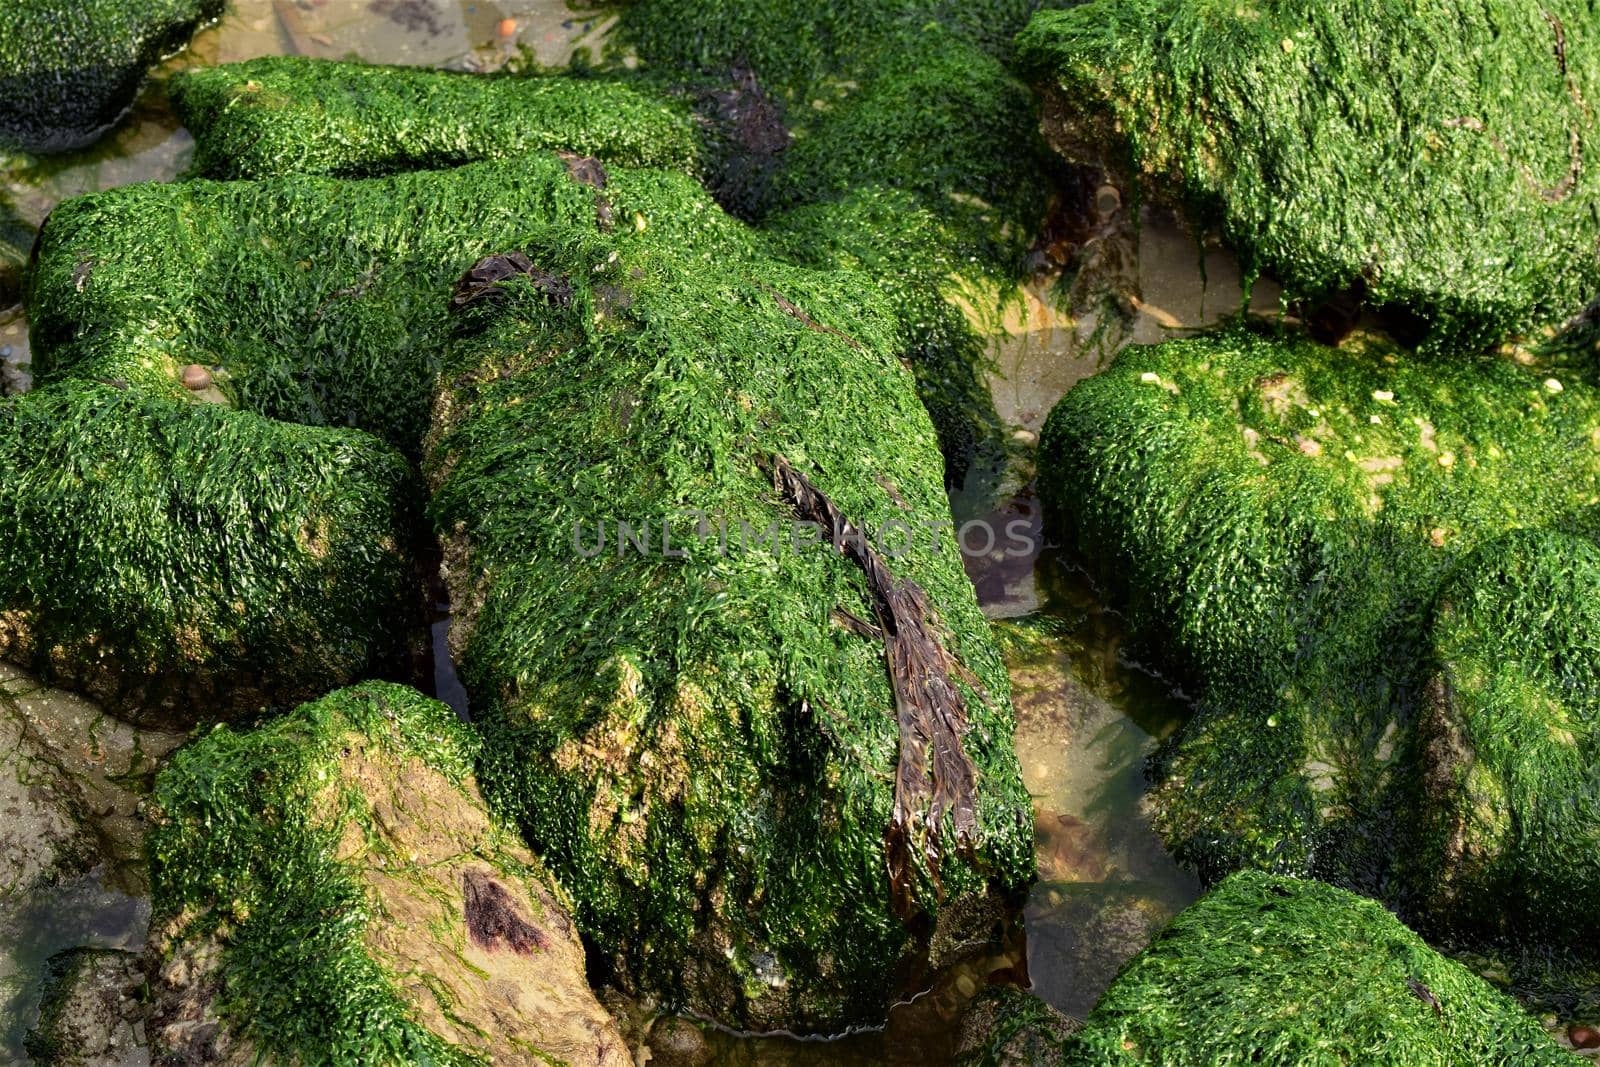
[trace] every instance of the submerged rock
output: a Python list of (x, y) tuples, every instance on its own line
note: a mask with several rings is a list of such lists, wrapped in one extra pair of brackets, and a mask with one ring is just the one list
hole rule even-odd
[(1231, 1061), (1271, 1064), (1354, 1063), (1425, 1065), (1568, 1064), (1572, 1061), (1519, 1006), (1462, 967), (1435, 952), (1377, 903), (1320, 883), (1245, 871), (1231, 877), (1180, 915), (1157, 941), (1124, 969), (1091, 1014), (1084, 1029), (1067, 1041), (1065, 1063), (1091, 1065), (1210, 1062), (1223, 1050)]
[[(139, 804), (162, 760), (184, 740), (183, 734), (135, 728), (75, 694), (45, 686), (17, 669), (0, 664), (0, 717), (6, 724), (12, 771), (25, 779), (30, 787), (24, 809), (74, 821), (82, 835), (82, 847), (67, 850), (80, 861), (51, 874), (75, 873), (87, 864), (104, 865), (113, 882), (133, 892), (142, 891), (144, 819)], [(7, 850), (9, 859), (23, 863), (29, 849)], [(14, 827), (20, 830), (30, 822), (13, 811)], [(10, 889), (24, 888), (31, 879), (10, 879)]]
[(1464, 910), (1480, 925), (1517, 934), (1526, 924), (1585, 943), (1600, 919), (1600, 707), (1600, 610), (1593, 593), (1600, 585), (1600, 551), (1591, 541), (1560, 533), (1521, 530), (1484, 547), (1464, 564), (1440, 594), (1432, 632), (1434, 661), (1440, 666), (1424, 699), (1421, 789), (1417, 807), (1427, 820), (1432, 847), (1419, 854), (1416, 881), (1437, 914), (1458, 920)]
[(79, 148), (95, 140), (127, 111), (149, 66), (184, 45), (198, 24), (222, 14), (222, 0), (10, 0), (0, 7), (0, 145), (37, 153)]
[(149, 1034), (157, 1063), (248, 1063), (258, 1053), (278, 1062), (514, 1064), (585, 1063), (616, 1067), (631, 1063), (614, 1025), (585, 984), (584, 951), (558, 891), (535, 856), (483, 806), (472, 772), (478, 742), (447, 707), (403, 687), (370, 682), (329, 696), (248, 733), (220, 727), (181, 751), (159, 778), (150, 852), (156, 914), (148, 957), (153, 989)]
[[(1416, 724), (1433, 654), (1428, 618), (1442, 584), (1469, 553), (1520, 526), (1591, 531), (1600, 489), (1600, 392), (1578, 379), (1489, 357), (1433, 363), (1373, 343), (1340, 348), (1234, 333), (1127, 350), (1105, 374), (1076, 386), (1051, 415), (1042, 442), (1042, 496), (1070, 541), (1131, 605), (1134, 623), (1171, 668), (1196, 682), (1202, 708), (1165, 755), (1157, 824), (1183, 859), (1214, 875), (1245, 866), (1313, 873), (1401, 901), (1411, 896), (1391, 876), (1424, 849), (1423, 868), (1445, 861), (1416, 807), (1420, 769)], [(1549, 857), (1570, 851), (1567, 871), (1588, 872), (1589, 834), (1572, 821), (1547, 825)], [(1551, 805), (1590, 803), (1593, 778), (1554, 769), (1542, 782)], [(1504, 924), (1533, 933), (1542, 923), (1525, 900), (1491, 892), (1477, 906), (1504, 909)], [(1501, 638), (1540, 657), (1544, 626), (1530, 613)], [(1496, 717), (1476, 728), (1506, 733), (1484, 750), (1511, 743), (1522, 729)], [(1560, 714), (1532, 719), (1557, 729)], [(1446, 917), (1466, 922), (1473, 908)]]
[(141, 995), (144, 982), (138, 954), (107, 949), (73, 949), (53, 956), (48, 963), (38, 1021), (25, 1040), (25, 1049), (39, 1067), (132, 1067), (150, 1062), (144, 1048)]
[[(830, 1031), (884, 1019), (900, 962), (911, 963), (935, 926), (989, 892), (1017, 889), (1031, 873), (1029, 805), (1016, 769), (1006, 674), (958, 560), (932, 427), (899, 360), (899, 321), (863, 275), (798, 269), (766, 254), (756, 233), (724, 215), (690, 179), (614, 169), (604, 193), (622, 224), (607, 233), (592, 218), (541, 232), (466, 277), (461, 333), (443, 373), (428, 464), (456, 619), (450, 635), (486, 739), (484, 781), (574, 895), (583, 929), (612, 960), (621, 982), (735, 1027)], [(841, 517), (868, 534), (840, 552), (812, 537), (830, 538)]]
[(1081, 1024), (1060, 1014), (1033, 994), (1012, 987), (996, 987), (979, 993), (962, 1019), (957, 1064), (961, 1067), (1057, 1067), (1063, 1062), (1064, 1042)]
[(1600, 187), (1588, 159), (1597, 130), (1590, 103), (1600, 92), (1600, 42), (1593, 13), (1583, 2), (1458, 2), (1279, 0), (1223, 7), (1198, 0), (1098, 0), (1036, 16), (1018, 40), (1022, 60), (1047, 86), (1045, 134), (1069, 158), (1104, 165), (1120, 184), (1132, 181), (1184, 209), (1195, 230), (1220, 232), (1248, 267), (1278, 277), (1291, 298), (1319, 301), (1354, 289), (1374, 305), (1396, 305), (1419, 317), (1434, 343), (1472, 345), (1565, 320), (1583, 310), (1597, 288)]
[[(42, 884), (83, 871), (94, 863), (97, 851), (95, 836), (88, 826), (81, 799), (71, 781), (29, 731), (7, 692), (0, 688), (0, 902), (16, 900)], [(0, 664), (0, 677), (6, 686), (13, 683), (18, 675)]]

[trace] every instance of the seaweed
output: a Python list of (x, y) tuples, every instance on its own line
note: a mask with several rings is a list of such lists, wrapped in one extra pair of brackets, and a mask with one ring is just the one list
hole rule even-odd
[(1415, 881), (1428, 889), (1427, 905), (1436, 913), (1515, 937), (1534, 925), (1549, 940), (1577, 943), (1600, 919), (1600, 906), (1591, 890), (1600, 874), (1600, 783), (1596, 748), (1600, 741), (1600, 620), (1591, 594), (1600, 575), (1600, 551), (1591, 540), (1551, 531), (1519, 530), (1486, 545), (1464, 562), (1439, 594), (1431, 633), (1434, 673), (1425, 697), (1422, 725), (1422, 780), (1417, 807), (1425, 816), (1432, 847), (1417, 852)]
[(1353, 292), (1373, 307), (1400, 307), (1420, 321), (1426, 346), (1443, 351), (1478, 348), (1516, 334), (1560, 325), (1583, 309), (1599, 283), (1597, 184), (1583, 160), (1595, 127), (1590, 102), (1600, 90), (1600, 56), (1592, 6), (1582, 0), (1413, 3), (1395, 0), (1368, 3), (1268, 0), (1230, 7), (1194, 0), (1100, 0), (1036, 16), (1018, 40), (1019, 62), (1048, 88), (1046, 134), (1068, 158), (1101, 164), (1151, 197), (1180, 206), (1197, 232), (1219, 235), (1238, 252), (1249, 276), (1267, 272), (1282, 282), (1289, 298), (1314, 303)]
[(1325, 884), (1243, 871), (1227, 879), (1176, 918), (1159, 939), (1127, 965), (1091, 1013), (1084, 1028), (1066, 1041), (1064, 1063), (1102, 1065), (1159, 1062), (1430, 1065), (1560, 1064), (1573, 1062), (1514, 1001), (1428, 946), (1377, 903)]
[(920, 846), (921, 864), (938, 894), (943, 896), (939, 872), (944, 845), (942, 835), (947, 815), (957, 850), (970, 858), (977, 836), (975, 797), (977, 772), (961, 741), (968, 729), (963, 683), (982, 696), (978, 681), (947, 651), (939, 622), (925, 592), (914, 580), (897, 581), (882, 554), (868, 543), (865, 533), (846, 519), (834, 504), (780, 454), (768, 460), (777, 492), (802, 518), (835, 533), (841, 553), (863, 570), (878, 624), (876, 631), (863, 634), (883, 641), (899, 727), (894, 806), (885, 834), (891, 894), (897, 914), (910, 918), (914, 910), (913, 885), (918, 864), (911, 851)]

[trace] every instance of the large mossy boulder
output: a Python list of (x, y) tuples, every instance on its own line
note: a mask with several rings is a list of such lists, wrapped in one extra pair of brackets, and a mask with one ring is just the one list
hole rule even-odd
[(702, 135), (686, 104), (643, 89), (597, 77), (487, 77), (453, 72), (269, 56), (249, 62), (188, 70), (173, 77), (171, 95), (176, 113), (197, 138), (196, 172), (213, 178), (264, 178), (295, 173), (360, 177), (412, 170), (447, 168), (478, 160), (517, 157), (539, 150), (563, 150), (615, 164), (697, 170), (703, 154)]
[(1419, 854), (1418, 882), (1432, 890), (1427, 901), (1435, 912), (1450, 917), (1466, 909), (1478, 924), (1515, 935), (1527, 923), (1583, 943), (1600, 922), (1600, 702), (1600, 551), (1592, 541), (1563, 533), (1519, 531), (1484, 547), (1464, 564), (1440, 593), (1432, 635), (1436, 673), (1426, 696), (1422, 723), (1424, 775), (1418, 809), (1428, 817), (1431, 846)]
[(225, 0), (10, 0), (0, 7), (0, 146), (38, 153), (73, 149), (90, 143), (127, 111), (150, 65), (184, 45), (200, 22), (220, 16)]
[(179, 753), (158, 780), (149, 848), (155, 915), (149, 958), (154, 998), (148, 1030), (157, 1063), (250, 1063), (258, 1055), (270, 1062), (342, 1064), (593, 1064), (616, 1067), (632, 1062), (613, 1023), (586, 985), (584, 952), (559, 890), (515, 833), (488, 814), (473, 778), (478, 739), (447, 707), (400, 686), (370, 683), (337, 692), (247, 733), (220, 726)]
[(1019, 39), (1020, 60), (1048, 87), (1045, 134), (1069, 158), (1094, 163), (1183, 209), (1196, 230), (1219, 233), (1240, 254), (1248, 271), (1275, 275), (1291, 297), (1316, 300), (1354, 289), (1375, 305), (1398, 305), (1420, 318), (1434, 344), (1472, 344), (1563, 321), (1583, 310), (1599, 285), (1600, 185), (1588, 160), (1597, 131), (1591, 103), (1600, 93), (1600, 33), (1587, 3), (1447, 0), (1437, 3), (1267, 0), (1225, 5), (1202, 0), (1097, 0), (1036, 16)]
[[(863, 275), (800, 269), (765, 254), (759, 234), (725, 215), (691, 179), (657, 173), (612, 171), (604, 193), (619, 224), (553, 226), (477, 266), (456, 290), (462, 325), (444, 372), (427, 465), (456, 616), (451, 638), (485, 736), (485, 789), (515, 817), (576, 900), (578, 920), (625, 985), (738, 1027), (828, 1031), (883, 1020), (901, 968), (913, 966), (934, 929), (979, 912), (966, 905), (1025, 883), (1031, 871), (1029, 807), (1012, 749), (1008, 681), (952, 539), (934, 430), (899, 359), (898, 318)], [(834, 549), (828, 513), (871, 532), (870, 548)]]
[(1397, 1067), (1485, 1067), (1574, 1063), (1514, 1001), (1431, 948), (1377, 903), (1325, 884), (1245, 871), (1231, 877), (1177, 917), (1156, 942), (1124, 969), (1088, 1018), (1086, 1026), (1066, 1042), (1064, 1063), (1098, 1067), (1120, 1064), (1382, 1064)]
[[(1135, 626), (1164, 662), (1193, 683), (1202, 707), (1165, 755), (1157, 823), (1182, 857), (1214, 876), (1245, 865), (1313, 873), (1395, 898), (1408, 897), (1389, 877), (1423, 837), (1428, 815), (1414, 811), (1421, 771), (1417, 724), (1433, 660), (1432, 606), (1453, 569), (1475, 550), (1522, 526), (1592, 532), (1600, 492), (1600, 393), (1579, 379), (1496, 357), (1429, 361), (1369, 341), (1332, 349), (1293, 339), (1231, 333), (1126, 350), (1106, 373), (1078, 385), (1050, 415), (1041, 443), (1042, 495), (1067, 539), (1130, 605)], [(1592, 779), (1558, 773), (1542, 782), (1568, 792), (1545, 798), (1552, 806), (1592, 803)], [(1499, 638), (1537, 658), (1544, 638), (1532, 614)], [(1491, 896), (1481, 904), (1505, 906), (1510, 926), (1538, 927), (1514, 902)], [(1567, 846), (1581, 851), (1590, 837), (1566, 822)]]

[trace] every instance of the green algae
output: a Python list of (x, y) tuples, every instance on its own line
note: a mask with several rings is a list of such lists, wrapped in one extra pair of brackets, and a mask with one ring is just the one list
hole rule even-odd
[(1418, 882), (1432, 890), (1427, 903), (1436, 911), (1459, 921), (1463, 910), (1479, 926), (1515, 934), (1528, 922), (1550, 934), (1581, 937), (1600, 920), (1593, 888), (1600, 876), (1600, 784), (1596, 748), (1600, 733), (1600, 623), (1592, 595), (1600, 576), (1600, 550), (1590, 541), (1558, 533), (1526, 530), (1488, 544), (1462, 565), (1440, 594), (1432, 636), (1434, 661), (1440, 666), (1425, 716), (1424, 780), (1419, 808), (1428, 814), (1432, 847), (1420, 852)]
[(1017, 43), (1021, 62), (1056, 93), (1046, 119), (1054, 143), (1071, 156), (1097, 162), (1182, 207), (1197, 230), (1220, 233), (1242, 258), (1248, 273), (1267, 272), (1280, 279), (1292, 299), (1318, 300), (1354, 288), (1375, 305), (1398, 305), (1420, 317), (1434, 347), (1474, 346), (1538, 327), (1560, 324), (1583, 309), (1600, 282), (1596, 181), (1584, 161), (1594, 129), (1588, 102), (1600, 91), (1600, 48), (1588, 2), (1329, 3), (1318, 0), (1259, 0), (1234, 6), (1187, 0), (1102, 0), (1036, 16)]
[[(576, 982), (582, 984), (581, 950), (564, 927), (542, 869), (514, 837), (484, 814), (472, 776), (479, 741), (446, 706), (402, 686), (370, 683), (342, 690), (246, 733), (220, 726), (181, 751), (157, 779), (149, 844), (156, 927), (165, 933), (155, 959), (164, 985), (173, 960), (192, 973), (179, 995), (215, 996), (209, 1013), (269, 1060), (313, 1064), (479, 1064), (493, 1061), (483, 1047), (518, 1025), (506, 1019), (499, 1034), (472, 1032), (473, 1005), (452, 997), (509, 952), (541, 959), (529, 966), (561, 968), (577, 953)], [(474, 925), (473, 884), (490, 885), (499, 921)], [(599, 1029), (585, 1031), (590, 1061), (613, 1066), (616, 1053)], [(171, 1028), (173, 1005), (159, 1002), (152, 1025), (157, 1043), (195, 1027)], [(397, 938), (421, 937), (434, 947), (429, 958), (395, 954)], [(569, 1058), (557, 1049), (527, 1047), (517, 1062), (561, 1062)], [(538, 1011), (575, 1010), (571, 1003), (551, 1003)], [(491, 941), (475, 956), (467, 938)], [(519, 1009), (501, 990), (501, 1011)], [(420, 980), (407, 966), (433, 974)]]
[(790, 257), (807, 266), (858, 268), (873, 277), (891, 300), (912, 346), (907, 355), (940, 435), (950, 484), (960, 484), (969, 469), (995, 465), (1003, 451), (999, 421), (980, 374), (987, 364), (980, 330), (1000, 318), (1005, 294), (1021, 274), (1021, 263), (1043, 219), (1053, 177), (1036, 136), (1033, 101), (997, 60), (936, 26), (924, 30), (918, 50), (894, 55), (872, 81), (823, 112), (785, 154), (768, 190), (767, 232)]
[(400, 669), (404, 643), (393, 624), (414, 615), (405, 496), (412, 477), (399, 455), (363, 433), (302, 427), (107, 382), (73, 379), (0, 403), (0, 522), (9, 533), (0, 545), (0, 652), (43, 676), (79, 687), (109, 709), (139, 721), (189, 721), (231, 714), (322, 690), (356, 673)]
[(1066, 1041), (1066, 1064), (1207, 1063), (1457, 1065), (1560, 1064), (1573, 1062), (1515, 1002), (1431, 948), (1376, 903), (1327, 885), (1253, 872), (1235, 874), (1179, 916), (1154, 944), (1125, 968), (1091, 1014), (1084, 1029)]
[(292, 57), (271, 57), (248, 62), (186, 71), (173, 78), (170, 91), (176, 113), (196, 137), (195, 173), (214, 178), (264, 178), (298, 173), (361, 177), (411, 170), (440, 169), (480, 160), (516, 157), (542, 149), (565, 150), (622, 165), (698, 170), (702, 156), (701, 134), (685, 105), (639, 88), (596, 77), (490, 77), (442, 71), (323, 62)]
[(926, 868), (915, 875), (916, 928), (895, 917), (885, 847), (900, 734), (882, 642), (840, 620), (875, 617), (862, 570), (827, 546), (792, 545), (790, 524), (800, 518), (772, 488), (774, 457), (785, 456), (855, 521), (877, 532), (893, 521), (914, 528), (916, 543), (887, 565), (926, 591), (949, 649), (974, 677), (962, 690), (972, 728), (961, 742), (977, 769), (976, 840), (963, 849), (948, 824), (929, 830), (947, 845), (941, 875), (946, 902), (1021, 885), (1030, 869), (1027, 805), (1012, 752), (1007, 681), (946, 526), (934, 541), (924, 524), (949, 520), (933, 429), (902, 366), (898, 318), (864, 276), (802, 269), (766, 255), (758, 234), (726, 217), (687, 177), (614, 171), (604, 193), (628, 227), (554, 227), (517, 246), (538, 272), (469, 304), (445, 373), (428, 465), (457, 621), (452, 637), (486, 742), (482, 773), (489, 795), (512, 814), (576, 900), (578, 921), (626, 985), (740, 1027), (830, 1031), (883, 1018), (897, 966), (946, 910)]
[(864, 0), (822, 5), (793, 0), (767, 4), (756, 0), (719, 0), (695, 3), (690, 0), (653, 0), (624, 10), (610, 46), (613, 53), (633, 52), (646, 67), (670, 72), (679, 78), (720, 84), (735, 67), (747, 67), (768, 87), (796, 107), (804, 107), (842, 81), (871, 76), (886, 56), (916, 51), (925, 34), (949, 31), (1001, 58), (1009, 52), (1012, 37), (1040, 5), (1037, 0), (988, 0), (984, 2)]
[(1396, 843), (1415, 839), (1420, 820), (1406, 813), (1416, 788), (1415, 720), (1428, 672), (1432, 604), (1453, 568), (1474, 550), (1508, 531), (1530, 525), (1587, 533), (1600, 493), (1600, 399), (1591, 386), (1497, 358), (1427, 360), (1369, 342), (1334, 351), (1305, 341), (1237, 332), (1126, 350), (1107, 372), (1076, 387), (1050, 416), (1041, 443), (1042, 497), (1069, 540), (1130, 604), (1134, 624), (1165, 663), (1196, 684), (1202, 708), (1165, 754), (1158, 824), (1181, 858), (1214, 876), (1242, 866), (1315, 873), (1401, 901), (1410, 893), (1395, 881)]
[(61, 151), (89, 144), (118, 119), (130, 105), (148, 68), (163, 56), (183, 46), (198, 23), (221, 15), (223, 0), (101, 0), (89, 5), (59, 0), (13, 0), (0, 7), (0, 146), (35, 152)]
[[(743, 5), (639, 5), (624, 11), (617, 38), (638, 47), (645, 64), (637, 75), (613, 67), (575, 77), (467, 79), (454, 75), (295, 60), (267, 60), (183, 74), (175, 79), (174, 98), (196, 136), (198, 169), (214, 177), (246, 177), (289, 171), (354, 174), (458, 163), (540, 146), (590, 152), (608, 162), (662, 166), (704, 176), (725, 207), (766, 224), (776, 249), (802, 266), (865, 268), (892, 297), (910, 342), (907, 352), (947, 456), (949, 482), (1004, 463), (1003, 432), (983, 383), (985, 328), (995, 323), (1043, 217), (1055, 172), (1039, 135), (1033, 100), (998, 60), (1033, 5), (1011, 2), (980, 6), (934, 5), (913, 10), (883, 3), (855, 5), (861, 10), (797, 8), (751, 14)], [(813, 56), (818, 98), (800, 96), (787, 61), (842, 33), (850, 47)], [(691, 37), (725, 59), (696, 58), (676, 45)], [(740, 26), (730, 37), (710, 34), (712, 26)]]
[(1063, 1043), (1080, 1025), (1063, 1016), (1033, 994), (1012, 987), (992, 987), (979, 993), (963, 1017), (961, 1046), (956, 1062), (959, 1067), (1058, 1067), (1064, 1055)]
[(448, 285), (472, 262), (519, 232), (562, 212), (595, 211), (553, 154), (536, 155), (437, 172), (418, 172), (362, 182), (298, 176), (261, 182), (192, 182), (130, 186), (68, 201), (56, 209), (44, 230), (29, 303), (36, 380), (105, 378), (179, 396), (178, 367), (196, 363), (212, 369), (223, 393), (239, 408), (304, 425), (354, 427), (379, 435), (413, 457), (427, 426), (429, 399), (445, 338)]

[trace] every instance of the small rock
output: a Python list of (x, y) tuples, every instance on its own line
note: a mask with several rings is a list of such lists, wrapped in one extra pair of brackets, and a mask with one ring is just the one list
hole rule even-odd
[(504, 39), (508, 39), (514, 36), (517, 31), (517, 24), (515, 19), (511, 18), (504, 18), (499, 23), (497, 28), (498, 36)]
[(37, 1064), (58, 1066), (126, 1063), (141, 1044), (136, 1026), (140, 1015), (139, 992), (144, 980), (136, 953), (83, 948), (60, 953), (49, 960), (38, 1024), (27, 1035), (24, 1046)]
[(190, 390), (197, 391), (209, 388), (212, 383), (212, 375), (206, 367), (198, 364), (191, 364), (184, 366), (181, 373), (184, 386)]
[(689, 1020), (674, 1016), (666, 1016), (657, 1020), (650, 1032), (648, 1043), (652, 1054), (650, 1062), (657, 1067), (701, 1067), (711, 1061), (712, 1051), (699, 1027)]
[(1098, 213), (1103, 216), (1111, 215), (1121, 207), (1122, 203), (1119, 190), (1114, 185), (1106, 184), (1099, 187), (1095, 193), (1095, 206)]
[(1600, 1048), (1600, 1029), (1586, 1025), (1575, 1024), (1568, 1028), (1568, 1038), (1574, 1048), (1583, 1049), (1591, 1049)]

